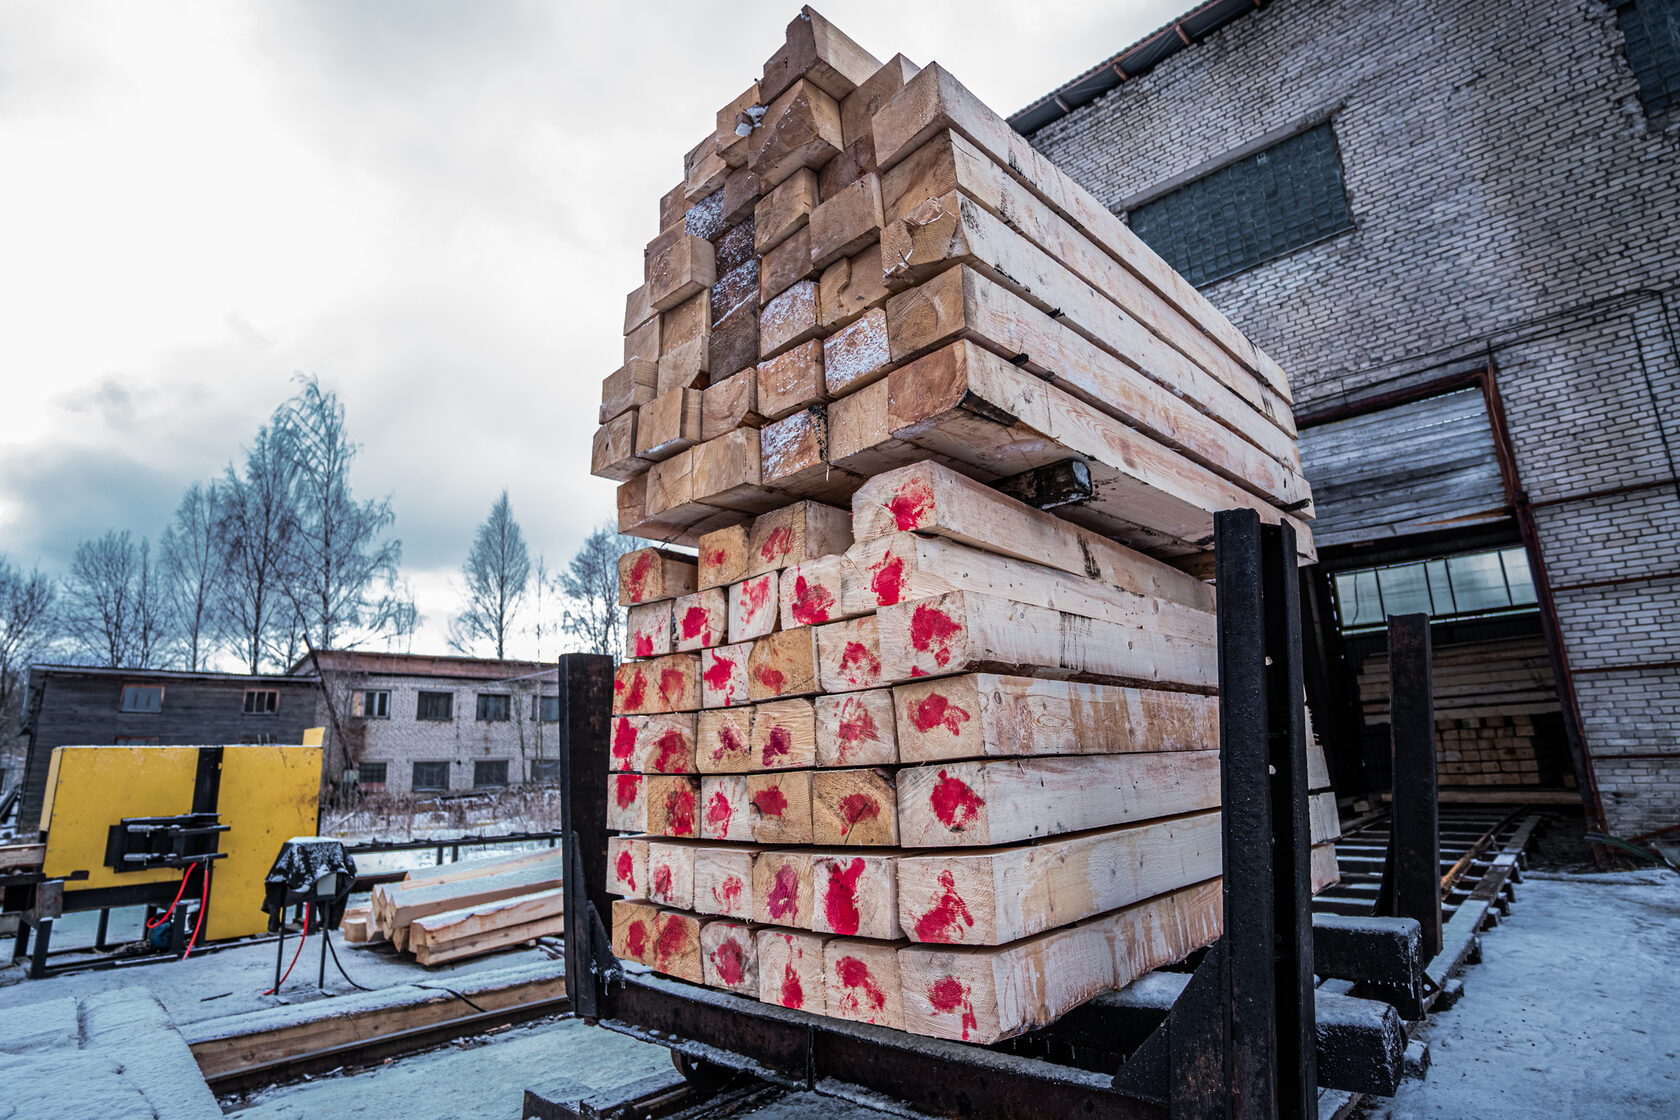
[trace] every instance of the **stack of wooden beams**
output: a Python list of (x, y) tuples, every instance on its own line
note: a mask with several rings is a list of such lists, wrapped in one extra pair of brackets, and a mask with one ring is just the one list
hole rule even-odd
[(412, 952), (420, 964), (436, 964), (492, 952), (563, 932), (562, 856), (556, 848), (513, 857), (448, 864), (410, 874), (400, 883), (375, 885), (368, 908), (348, 910), (341, 925), (347, 942), (390, 941), (397, 950)]
[[(628, 609), (626, 657), (616, 679), (608, 815), (609, 869), (615, 953), (665, 973), (818, 1013), (979, 1043), (1018, 1034), (1211, 941), (1221, 930), (1217, 669), (1210, 545), (1214, 512), (1240, 507), (1295, 526), (1302, 557), (1311, 557), (1310, 511), (1283, 373), (1094, 199), (1043, 158), (939, 66), (875, 58), (805, 7), (755, 84), (719, 112), (716, 131), (686, 156), (684, 181), (661, 201), (660, 227), (626, 316), (625, 365), (604, 382), (594, 473), (618, 480), (621, 532), (698, 549), (643, 548), (620, 561), (620, 603)], [(1315, 840), (1334, 838), (1334, 796), (1314, 798)]]

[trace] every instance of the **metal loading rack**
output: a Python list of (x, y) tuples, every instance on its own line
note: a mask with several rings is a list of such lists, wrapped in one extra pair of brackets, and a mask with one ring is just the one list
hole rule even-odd
[[(957, 1116), (1316, 1117), (1320, 1091), (1393, 1093), (1400, 1076), (1406, 1034), (1395, 1001), (1415, 1011), (1426, 993), (1420, 925), (1410, 918), (1345, 918), (1311, 913), (1299, 609), (1293, 534), (1246, 511), (1218, 515), (1217, 525), (1224, 855), (1225, 935), (1175, 972), (1157, 972), (1121, 991), (1097, 997), (1049, 1027), (989, 1048), (960, 1044), (796, 1011), (626, 968), (612, 956), (606, 924), (606, 807), (612, 660), (600, 655), (568, 655), (560, 660), (562, 793), (567, 852), (565, 944), (568, 984), (575, 1013), (609, 1029), (667, 1046), (685, 1061), (739, 1070), (788, 1088), (881, 1093), (925, 1113)], [(1315, 975), (1353, 982), (1391, 1002), (1317, 990)], [(526, 1097), (529, 1115), (578, 1115), (572, 1110)]]

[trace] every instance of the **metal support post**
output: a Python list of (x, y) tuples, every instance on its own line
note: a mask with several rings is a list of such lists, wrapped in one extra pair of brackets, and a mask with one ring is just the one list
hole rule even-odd
[(1431, 960), (1442, 949), (1442, 924), (1438, 789), (1432, 685), (1432, 649), (1428, 615), (1414, 614), (1389, 617), (1390, 711), (1393, 783), (1392, 826), (1377, 914), (1416, 919), (1421, 925), (1424, 957)]
[(558, 730), (565, 868), (563, 885), (566, 920), (563, 932), (568, 990), (574, 1012), (589, 1020), (601, 1014), (601, 984), (615, 969), (604, 921), (611, 911), (606, 888), (606, 802), (600, 791), (606, 790), (614, 665), (609, 655), (566, 654), (558, 662), (559, 721)]

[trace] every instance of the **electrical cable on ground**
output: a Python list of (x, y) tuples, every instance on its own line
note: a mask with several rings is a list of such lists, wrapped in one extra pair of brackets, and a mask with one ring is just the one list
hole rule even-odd
[(330, 935), (331, 930), (327, 930), (322, 934), (326, 939), (326, 945), (337, 969), (346, 982), (358, 990), (370, 992), (376, 990), (362, 985), (349, 977), (336, 954), (336, 948), (333, 944)]
[(186, 960), (192, 951), (203, 925), (207, 908), (210, 877), (207, 870), (201, 877), (202, 881), (201, 902), (192, 934), (186, 946), (181, 959)]
[(309, 932), (309, 920), (310, 912), (313, 908), (313, 904), (306, 904), (303, 909), (303, 929), (293, 960), (277, 984), (272, 988), (263, 992), (263, 995), (275, 995), (283, 985), (300, 957)]
[(183, 895), (188, 882), (194, 870), (199, 867), (198, 861), (189, 864), (183, 876), (176, 895), (167, 910), (154, 920), (148, 920), (145, 925), (148, 930), (157, 928), (170, 919), (177, 907)]

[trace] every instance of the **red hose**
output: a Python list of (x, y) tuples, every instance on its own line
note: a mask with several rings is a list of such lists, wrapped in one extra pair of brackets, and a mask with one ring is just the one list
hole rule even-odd
[(190, 864), (183, 876), (176, 896), (166, 911), (156, 919), (146, 923), (146, 928), (150, 930), (160, 926), (170, 919), (178, 905), (193, 871), (199, 867), (199, 863), (195, 862)]
[(312, 908), (311, 904), (305, 904), (304, 908), (303, 927), (297, 950), (294, 954), (294, 958), (279, 982), (275, 987), (262, 993), (266, 995), (276, 994), (283, 985), (298, 961), (307, 938), (309, 927), (309, 915)]
[(207, 871), (203, 876), (200, 908), (191, 938), (187, 944), (182, 958), (183, 962), (189, 957), (201, 930), (207, 908), (209, 883), (209, 876)]

